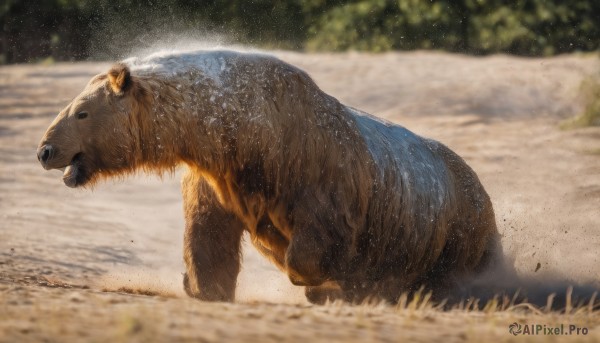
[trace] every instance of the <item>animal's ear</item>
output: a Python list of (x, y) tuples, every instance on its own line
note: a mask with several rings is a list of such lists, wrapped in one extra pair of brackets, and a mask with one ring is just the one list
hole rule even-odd
[(125, 64), (121, 63), (117, 63), (111, 67), (107, 74), (109, 82), (110, 89), (117, 95), (123, 95), (126, 90), (130, 87), (132, 82), (130, 73), (129, 69)]

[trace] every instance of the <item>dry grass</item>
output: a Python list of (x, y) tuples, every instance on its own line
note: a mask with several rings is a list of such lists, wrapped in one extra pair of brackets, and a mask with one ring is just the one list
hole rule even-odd
[[(40, 287), (34, 284), (28, 285), (0, 284), (0, 341), (22, 342), (51, 340), (59, 337), (62, 342), (78, 341), (117, 342), (201, 341), (206, 342), (250, 341), (271, 342), (291, 341), (366, 342), (384, 341), (395, 342), (400, 339), (414, 341), (474, 342), (487, 341), (520, 341), (534, 339), (535, 335), (512, 335), (507, 331), (511, 323), (545, 325), (550, 327), (575, 325), (588, 330), (588, 335), (580, 334), (575, 338), (579, 341), (597, 341), (600, 337), (600, 312), (597, 305), (568, 306), (560, 311), (551, 311), (528, 304), (515, 304), (509, 299), (494, 299), (479, 307), (476, 300), (467, 301), (448, 310), (442, 310), (444, 304), (434, 304), (429, 293), (418, 292), (410, 299), (405, 294), (398, 305), (370, 304), (352, 306), (337, 302), (323, 306), (270, 304), (262, 302), (230, 304), (226, 303), (206, 303), (187, 298), (170, 298), (84, 289)], [(557, 340), (575, 337), (559, 336), (553, 338)]]
[(600, 73), (598, 74), (587, 78), (582, 81), (580, 88), (580, 93), (585, 105), (583, 113), (576, 117), (568, 120), (561, 124), (561, 128), (568, 129), (591, 126), (600, 126)]

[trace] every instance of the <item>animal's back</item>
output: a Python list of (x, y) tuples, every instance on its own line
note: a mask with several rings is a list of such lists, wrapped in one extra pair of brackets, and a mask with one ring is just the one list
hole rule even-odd
[(141, 58), (134, 57), (122, 61), (129, 66), (134, 75), (151, 75), (155, 77), (184, 79), (190, 78), (192, 82), (201, 82), (208, 79), (225, 92), (246, 83), (267, 83), (271, 80), (273, 69), (277, 67), (291, 69), (297, 72), (303, 73), (301, 70), (280, 60), (273, 56), (254, 52), (242, 52), (226, 50), (200, 50), (184, 52), (173, 51), (160, 52)]

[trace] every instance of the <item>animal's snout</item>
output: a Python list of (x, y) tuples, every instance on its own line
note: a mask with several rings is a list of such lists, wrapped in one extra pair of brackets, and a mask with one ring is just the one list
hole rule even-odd
[(38, 149), (37, 153), (38, 159), (45, 168), (47, 164), (50, 160), (51, 160), (54, 154), (54, 150), (52, 146), (48, 144), (44, 145)]

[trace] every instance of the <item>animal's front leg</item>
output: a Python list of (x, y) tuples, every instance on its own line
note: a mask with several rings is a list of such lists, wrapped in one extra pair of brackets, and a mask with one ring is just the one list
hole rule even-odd
[(184, 289), (189, 296), (209, 301), (234, 301), (237, 278), (240, 270), (240, 246), (244, 227), (241, 221), (231, 213), (227, 211), (219, 204), (213, 190), (202, 179), (197, 179), (192, 175), (187, 175), (183, 182), (184, 203), (186, 218), (186, 228), (184, 238), (184, 256), (187, 272), (184, 276)]

